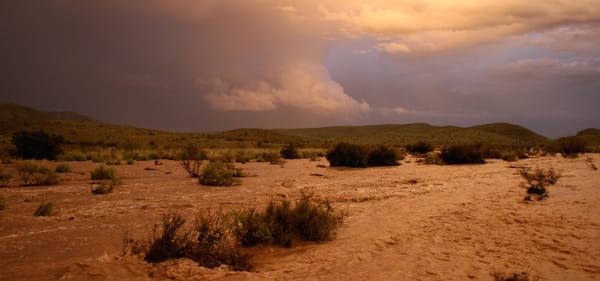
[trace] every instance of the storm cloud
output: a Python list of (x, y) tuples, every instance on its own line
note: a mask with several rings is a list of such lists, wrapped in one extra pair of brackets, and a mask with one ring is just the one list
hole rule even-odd
[(524, 125), (548, 136), (571, 134), (582, 128), (599, 126), (600, 114), (595, 105), (600, 104), (600, 4), (599, 0), (534, 2), (510, 1), (391, 1), (288, 1), (265, 0), (231, 1), (154, 0), (142, 1), (109, 0), (105, 1), (43, 0), (39, 1), (6, 1), (0, 4), (0, 54), (3, 64), (0, 74), (0, 102), (14, 102), (46, 110), (68, 110), (82, 112), (103, 121), (177, 131), (221, 130), (242, 127), (299, 127), (359, 124), (421, 122), (461, 125), (506, 121)]

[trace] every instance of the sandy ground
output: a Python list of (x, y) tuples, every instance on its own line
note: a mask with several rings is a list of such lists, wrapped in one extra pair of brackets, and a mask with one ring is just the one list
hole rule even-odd
[[(600, 166), (600, 154), (589, 154), (578, 158), (544, 157), (511, 162), (492, 160), (484, 165), (448, 166), (422, 165), (409, 158), (397, 167), (358, 169), (323, 168), (327, 161), (292, 160), (282, 166), (265, 163), (237, 164), (256, 177), (243, 178), (243, 185), (234, 187), (205, 187), (188, 177), (177, 162), (167, 161), (157, 166), (152, 162), (115, 166), (124, 184), (108, 195), (91, 195), (89, 173), (99, 164), (88, 162), (72, 162), (73, 173), (62, 174), (61, 185), (49, 187), (18, 187), (15, 179), (9, 187), (0, 189), (8, 208), (0, 212), (0, 280), (399, 280), (492, 280), (491, 272), (527, 272), (544, 280), (600, 280), (600, 172), (589, 167), (585, 159), (590, 158)], [(116, 257), (125, 232), (129, 232), (138, 240), (146, 239), (153, 225), (165, 212), (178, 211), (190, 216), (208, 210), (230, 210), (262, 205), (273, 199), (298, 198), (302, 192), (312, 192), (318, 198), (330, 200), (336, 208), (349, 212), (335, 240), (319, 244), (308, 243), (289, 249), (267, 247), (256, 249), (255, 272), (231, 272), (224, 269), (205, 269), (188, 260), (177, 260), (154, 265), (135, 257)], [(549, 168), (553, 167), (564, 175), (556, 185), (550, 187), (550, 197), (543, 201), (527, 203), (522, 200), (525, 194), (516, 166)], [(60, 213), (51, 217), (33, 217), (33, 212), (42, 201), (56, 201)]]

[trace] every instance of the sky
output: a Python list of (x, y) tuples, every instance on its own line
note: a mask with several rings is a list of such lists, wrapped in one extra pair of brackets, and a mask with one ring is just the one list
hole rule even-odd
[(600, 0), (551, 0), (547, 1), (491, 0), (426, 1), (422, 0), (201, 0), (112, 0), (92, 1), (70, 0), (38, 0), (34, 1), (1, 1), (0, 6), (0, 103), (16, 103), (46, 111), (76, 111), (105, 122), (174, 131), (214, 131), (238, 128), (287, 128), (424, 122), (436, 125), (468, 126), (494, 122), (509, 122), (525, 126), (548, 137), (571, 135), (582, 129), (600, 125)]

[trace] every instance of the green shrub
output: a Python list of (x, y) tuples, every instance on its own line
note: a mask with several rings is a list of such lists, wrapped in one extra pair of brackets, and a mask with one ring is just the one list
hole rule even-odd
[(586, 142), (583, 137), (573, 136), (565, 137), (555, 140), (550, 150), (560, 153), (564, 157), (572, 157), (574, 158), (581, 154), (586, 152)]
[(100, 165), (91, 172), (91, 179), (94, 180), (116, 180), (117, 178), (116, 170), (113, 168), (108, 167), (104, 165)]
[(10, 173), (6, 172), (3, 171), (2, 167), (0, 167), (0, 187), (4, 187), (8, 186), (9, 183), (12, 176)]
[(399, 159), (399, 155), (397, 151), (384, 146), (378, 146), (370, 149), (368, 156), (368, 161), (367, 159), (368, 166), (392, 166), (399, 165), (398, 161)]
[(55, 171), (45, 166), (39, 165), (32, 162), (22, 162), (16, 165), (16, 169), (25, 186), (46, 185), (55, 185), (59, 183), (59, 177)]
[(292, 143), (289, 143), (280, 150), (280, 154), (282, 158), (287, 159), (298, 159), (300, 158), (300, 154), (296, 145)]
[(41, 130), (39, 131), (19, 131), (14, 133), (12, 137), (12, 142), (16, 148), (15, 155), (24, 159), (41, 159), (56, 160), (58, 155), (62, 153), (62, 148), (61, 146), (64, 141), (63, 136), (50, 135)]
[(326, 157), (329, 162), (331, 167), (341, 166), (354, 167), (368, 167), (368, 151), (365, 146), (347, 143), (338, 143), (332, 149), (327, 152)]
[(52, 202), (42, 202), (35, 211), (34, 214), (34, 216), (51, 216), (55, 214), (56, 212), (56, 205)]
[(69, 164), (65, 163), (61, 163), (56, 166), (55, 171), (58, 173), (66, 173), (71, 172), (71, 166)]
[(180, 155), (181, 163), (184, 169), (189, 175), (191, 177), (198, 177), (201, 165), (203, 160), (207, 158), (206, 152), (202, 150), (197, 146), (195, 144), (189, 143), (184, 148)]
[(270, 202), (263, 212), (257, 212), (253, 209), (239, 212), (234, 215), (235, 220), (233, 233), (243, 246), (253, 246), (259, 244), (273, 243), (280, 246), (287, 247), (291, 247), (294, 240), (311, 241), (318, 242), (330, 240), (334, 237), (337, 229), (342, 223), (343, 216), (333, 210), (327, 201), (319, 202), (314, 202), (310, 196), (304, 195), (301, 199), (295, 202), (293, 208), (290, 201), (284, 201), (280, 203)]
[(424, 163), (427, 164), (432, 164), (439, 165), (444, 164), (444, 162), (442, 158), (440, 157), (440, 153), (434, 152), (430, 152), (426, 154), (424, 159), (423, 160)]
[(212, 186), (230, 186), (240, 184), (240, 180), (235, 177), (239, 173), (232, 164), (228, 163), (216, 162), (210, 162), (204, 168), (201, 173), (199, 177), (199, 183), (203, 185)]
[(410, 144), (405, 146), (406, 151), (414, 155), (423, 155), (433, 151), (434, 147), (430, 144), (422, 141), (420, 141), (414, 144)]
[(330, 149), (327, 153), (326, 157), (332, 167), (340, 166), (353, 167), (385, 166), (394, 165), (398, 165), (399, 155), (395, 150), (383, 146), (371, 147), (361, 145), (346, 143), (337, 143), (332, 149)]
[(545, 198), (549, 196), (549, 192), (547, 186), (555, 184), (561, 176), (561, 175), (551, 168), (547, 171), (539, 168), (532, 172), (530, 168), (523, 168), (519, 170), (520, 175), (524, 178), (526, 182), (522, 185), (526, 188), (528, 195), (524, 198), (527, 200), (531, 200), (532, 196), (536, 196), (540, 200)]
[(456, 145), (448, 146), (443, 148), (440, 154), (441, 159), (447, 164), (481, 164), (485, 163), (484, 156), (480, 144), (466, 144), (464, 145)]

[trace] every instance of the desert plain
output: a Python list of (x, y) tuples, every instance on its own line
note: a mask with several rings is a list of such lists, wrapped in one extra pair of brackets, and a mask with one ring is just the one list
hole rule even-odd
[[(600, 171), (591, 168), (589, 163), (600, 163), (600, 154), (585, 154), (577, 158), (537, 157), (512, 162), (489, 160), (483, 165), (425, 165), (408, 156), (399, 166), (358, 169), (330, 168), (325, 158), (288, 160), (282, 165), (253, 162), (235, 165), (253, 176), (242, 178), (242, 185), (230, 187), (210, 187), (199, 185), (197, 180), (188, 176), (177, 161), (161, 160), (161, 165), (146, 161), (114, 166), (122, 182), (113, 193), (98, 196), (91, 193), (90, 172), (100, 164), (89, 162), (68, 162), (73, 171), (61, 174), (61, 183), (55, 186), (22, 187), (16, 178), (0, 192), (5, 199), (6, 208), (0, 212), (0, 280), (493, 280), (493, 272), (517, 273), (521, 271), (541, 280), (600, 280)], [(233, 272), (224, 267), (213, 269), (204, 268), (187, 259), (172, 260), (156, 264), (146, 263), (141, 257), (119, 254), (126, 234), (137, 240), (147, 239), (163, 214), (176, 211), (185, 215), (191, 221), (198, 213), (220, 210), (224, 211), (263, 206), (272, 200), (297, 199), (304, 193), (312, 193), (316, 199), (329, 200), (334, 208), (347, 214), (333, 241), (318, 243), (300, 243), (289, 249), (272, 246), (253, 247), (255, 269), (251, 272)], [(525, 193), (518, 167), (554, 169), (562, 175), (545, 200), (529, 202), (523, 200)], [(39, 204), (48, 201), (55, 202), (58, 212), (55, 216), (37, 217), (32, 214)], [(57, 163), (39, 161), (49, 167)]]

